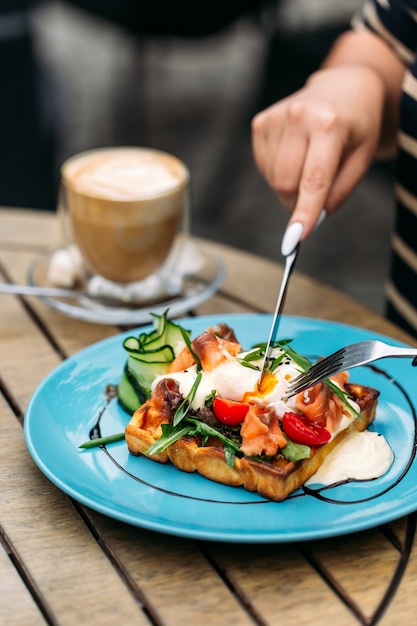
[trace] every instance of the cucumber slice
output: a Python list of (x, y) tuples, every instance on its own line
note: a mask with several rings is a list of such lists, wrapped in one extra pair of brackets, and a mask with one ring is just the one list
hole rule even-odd
[(186, 344), (184, 339), (183, 332), (190, 337), (190, 331), (183, 329), (177, 324), (169, 320), (165, 320), (163, 327), (148, 334), (143, 333), (136, 337), (131, 336), (126, 339), (123, 344), (126, 350), (130, 352), (136, 351), (141, 353), (150, 351), (154, 351), (167, 345), (172, 347), (175, 356), (181, 351)]
[(128, 351), (131, 352), (135, 351), (140, 352), (142, 348), (141, 349), (141, 344), (139, 339), (135, 337), (131, 336), (132, 337), (128, 337), (123, 343), (123, 347)]
[(134, 349), (127, 348), (125, 344), (123, 344), (129, 356), (129, 358), (141, 361), (147, 363), (158, 362), (162, 362), (166, 364), (166, 368), (174, 360), (175, 356), (174, 352), (171, 346), (167, 345), (163, 345), (162, 347), (151, 350), (142, 351)]
[(146, 398), (150, 397), (151, 393), (151, 386), (153, 381), (156, 377), (165, 373), (168, 367), (169, 363), (165, 362), (148, 362), (137, 359), (129, 358), (126, 365), (127, 370), (133, 377), (136, 383), (141, 389)]
[(190, 331), (183, 330), (179, 325), (169, 320), (165, 320), (163, 326), (158, 328), (158, 332), (156, 334), (152, 333), (145, 339), (142, 335), (139, 339), (142, 350), (154, 350), (165, 345), (170, 345), (172, 348), (176, 357), (186, 344), (183, 335), (183, 331), (190, 337)]
[(141, 386), (137, 384), (135, 378), (128, 370), (127, 366), (126, 366), (122, 375), (118, 388), (118, 400), (123, 409), (127, 412), (131, 414), (145, 402), (147, 398)]
[(170, 364), (187, 344), (184, 334), (190, 338), (190, 331), (184, 329), (177, 324), (167, 319), (168, 310), (162, 315), (152, 314), (154, 329), (148, 333), (141, 333), (136, 337), (130, 336), (124, 340), (123, 346), (128, 355), (121, 381), (119, 385), (118, 396), (121, 406), (131, 413), (139, 407), (151, 394), (151, 385), (156, 376), (164, 374), (167, 370)]
[(169, 345), (173, 348), (176, 357), (186, 345), (186, 342), (183, 335), (184, 332), (189, 339), (192, 331), (187, 330), (172, 322), (168, 320), (166, 324), (165, 333), (165, 343)]

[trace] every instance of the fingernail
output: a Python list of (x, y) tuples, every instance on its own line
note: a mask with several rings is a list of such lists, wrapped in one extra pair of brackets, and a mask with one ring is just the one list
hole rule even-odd
[(289, 256), (294, 250), (300, 241), (304, 229), (304, 225), (300, 222), (294, 222), (288, 226), (284, 234), (281, 245), (281, 254), (285, 257)]

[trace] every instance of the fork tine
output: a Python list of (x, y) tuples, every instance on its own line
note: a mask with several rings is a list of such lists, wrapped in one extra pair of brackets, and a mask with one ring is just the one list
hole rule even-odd
[(283, 398), (284, 400), (307, 389), (315, 384), (356, 364), (359, 356), (363, 357), (364, 342), (359, 342), (342, 348), (313, 365), (306, 371), (293, 380), (289, 386), (287, 392)]
[(368, 362), (372, 359), (371, 353), (372, 347), (376, 342), (369, 343), (367, 340), (363, 342), (359, 342), (346, 347), (345, 352), (343, 359), (343, 368), (348, 369), (353, 366), (356, 366)]
[(291, 382), (290, 387), (301, 384), (305, 380), (309, 380), (314, 376), (320, 376), (323, 372), (332, 371), (334, 367), (337, 367), (344, 362), (343, 355), (345, 354), (346, 348), (342, 348), (335, 353), (326, 358), (319, 361), (313, 365), (307, 370), (299, 375)]
[(367, 342), (359, 342), (347, 346), (340, 349), (336, 352), (315, 364), (308, 370), (292, 382), (294, 383), (299, 380), (301, 381), (304, 376), (306, 378), (315, 375), (320, 375), (325, 372), (336, 374), (335, 368), (348, 369), (353, 365), (357, 365), (359, 361), (366, 361), (369, 359)]
[(346, 350), (344, 347), (337, 352), (324, 359), (320, 360), (305, 372), (298, 377), (298, 380), (308, 376), (311, 371), (317, 374), (323, 371), (326, 371), (335, 367), (344, 362), (344, 357)]
[(313, 365), (306, 371), (293, 380), (289, 386), (287, 392), (283, 397), (283, 401), (290, 397), (307, 389), (315, 384), (340, 372), (351, 368), (367, 364), (376, 360), (387, 357), (404, 357), (408, 358), (413, 357), (412, 365), (417, 365), (417, 348), (408, 348), (389, 345), (379, 340), (365, 340), (365, 341), (354, 343), (343, 348)]

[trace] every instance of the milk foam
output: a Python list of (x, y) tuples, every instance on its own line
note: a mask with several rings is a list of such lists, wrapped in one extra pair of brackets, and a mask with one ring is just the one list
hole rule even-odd
[(68, 161), (63, 169), (63, 176), (66, 184), (71, 186), (75, 191), (117, 200), (131, 200), (147, 198), (168, 192), (177, 188), (188, 181), (188, 172), (182, 163), (171, 155), (155, 150), (136, 148), (105, 149), (79, 155), (75, 158)]

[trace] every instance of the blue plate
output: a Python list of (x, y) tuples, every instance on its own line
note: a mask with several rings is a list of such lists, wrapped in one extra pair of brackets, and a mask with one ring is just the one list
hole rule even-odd
[[(222, 541), (245, 542), (283, 542), (317, 539), (366, 529), (398, 518), (417, 509), (416, 419), (417, 373), (409, 359), (386, 359), (373, 365), (351, 371), (351, 380), (381, 390), (376, 418), (371, 428), (385, 436), (395, 455), (393, 466), (382, 478), (373, 481), (353, 482), (319, 491), (299, 491), (281, 503), (270, 502), (241, 488), (227, 487), (210, 481), (196, 474), (183, 473), (171, 465), (161, 465), (143, 457), (136, 458), (129, 454), (124, 440), (101, 449), (80, 450), (78, 445), (89, 439), (90, 430), (99, 422), (102, 436), (123, 432), (129, 418), (107, 391), (119, 381), (126, 358), (122, 345), (123, 338), (136, 332), (130, 331), (90, 346), (67, 360), (50, 373), (32, 397), (25, 418), (24, 431), (28, 448), (35, 462), (47, 477), (66, 493), (89, 507), (116, 519), (152, 530), (185, 537)], [(351, 326), (305, 318), (283, 316), (280, 328), (280, 338), (293, 338), (293, 347), (313, 360), (352, 342), (374, 338), (402, 345), (384, 336)], [(271, 322), (271, 315), (218, 315), (182, 320), (182, 325), (191, 330), (194, 336), (214, 323), (225, 322), (232, 327), (244, 348), (266, 340)]]

